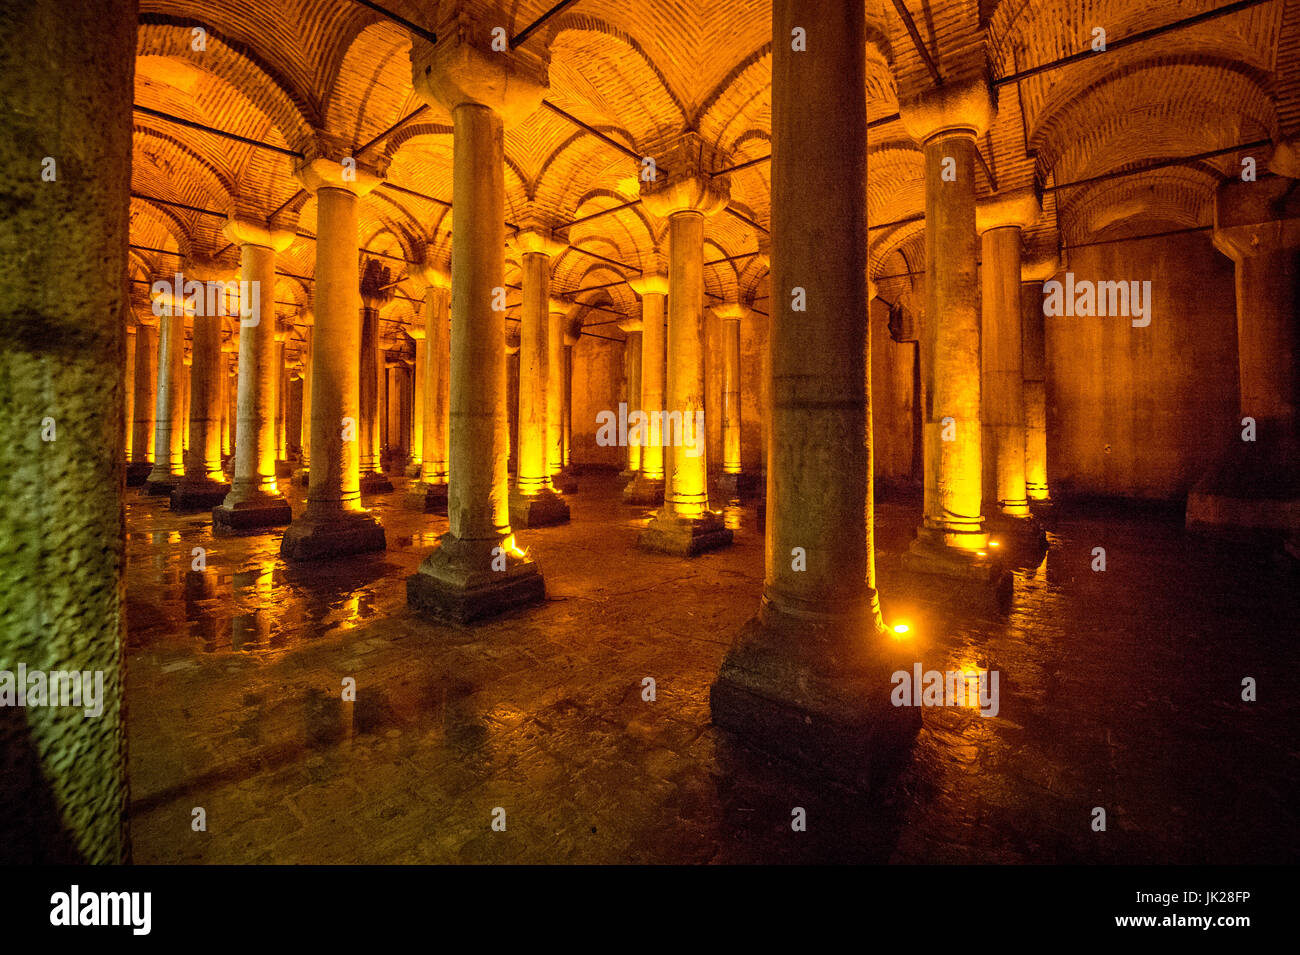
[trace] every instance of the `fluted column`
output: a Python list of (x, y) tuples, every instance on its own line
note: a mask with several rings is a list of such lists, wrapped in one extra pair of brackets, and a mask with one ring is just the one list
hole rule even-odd
[(263, 223), (237, 219), (226, 224), (226, 237), (240, 246), (241, 278), (256, 301), (256, 312), (249, 305), (240, 317), (236, 418), (235, 463), (230, 492), (213, 512), (214, 525), (235, 528), (270, 527), (289, 523), (292, 514), (288, 503), (277, 485), (274, 412), (282, 346), (275, 313), (275, 256), (289, 247), (294, 237), (290, 231), (271, 229)]
[[(862, 3), (775, 0), (773, 16), (771, 370), (772, 419), (763, 596), (756, 616), (746, 624), (727, 655), (711, 693), (712, 722), (754, 743), (854, 785), (869, 785), (879, 755), (909, 738), (920, 724), (919, 710), (890, 706), (892, 658), (874, 587), (872, 554), (871, 441), (869, 410), (866, 263), (866, 198), (864, 189), (844, 186), (866, 182), (865, 16)], [(787, 39), (796, 25), (806, 30), (808, 53), (792, 52)]]
[(138, 316), (133, 369), (134, 378), (130, 385), (133, 391), (132, 450), (131, 459), (127, 467), (127, 485), (134, 486), (142, 485), (153, 468), (155, 434), (157, 335), (159, 320), (157, 316), (150, 314)]
[(422, 385), (417, 394), (423, 428), (420, 479), (409, 487), (408, 503), (427, 511), (445, 511), (447, 501), (450, 365), (450, 333), (449, 316), (451, 279), (448, 273), (432, 265), (425, 265), (423, 272), (427, 285), (422, 306), (424, 342), (424, 368)]
[(379, 182), (371, 172), (323, 157), (301, 163), (295, 172), (305, 188), (316, 195), (317, 229), (314, 307), (315, 321), (312, 354), (311, 461), (306, 511), (293, 519), (282, 538), (281, 554), (289, 560), (315, 559), (385, 549), (384, 530), (376, 518), (361, 507), (357, 433), (360, 342), (358, 260), (358, 200)]
[(978, 236), (976, 226), (975, 178), (976, 138), (992, 123), (992, 106), (986, 83), (981, 81), (939, 86), (902, 104), (900, 110), (906, 130), (923, 145), (926, 218), (926, 310), (921, 343), (921, 370), (925, 399), (922, 433), (925, 478), (923, 522), (904, 562), (909, 571), (970, 578), (985, 583), (1005, 580), (1000, 564), (988, 551), (989, 540), (982, 509), (982, 462), (979, 289), (977, 279)]
[(544, 599), (544, 585), (539, 569), (527, 553), (516, 545), (509, 517), (507, 471), (504, 335), (504, 313), (493, 306), (504, 297), (505, 200), (503, 138), (505, 124), (520, 121), (539, 107), (547, 86), (544, 59), (522, 47), (506, 53), (493, 50), (489, 25), (465, 17), (450, 37), (441, 35), (436, 46), (415, 38), (411, 43), (412, 73), (419, 96), (450, 111), (453, 127), (452, 260), (449, 531), (408, 582), (408, 601), (418, 609), (462, 621), (489, 615)]
[[(193, 317), (188, 416), (189, 424), (184, 476), (171, 493), (170, 505), (173, 510), (184, 511), (204, 510), (220, 504), (230, 490), (221, 461), (221, 392), (219, 378), (222, 368), (222, 332), (226, 309), (234, 311), (236, 299), (226, 298), (224, 309), (210, 310), (213, 296), (209, 295), (204, 307), (196, 311)], [(191, 262), (187, 269), (187, 275), (203, 282), (232, 282), (236, 274), (233, 269), (210, 262)]]
[(729, 180), (724, 176), (709, 176), (711, 164), (719, 168), (726, 161), (712, 154), (705, 143), (692, 134), (683, 138), (662, 163), (671, 173), (655, 183), (642, 183), (642, 207), (669, 222), (669, 272), (666, 413), (660, 417), (661, 440), (669, 448), (663, 506), (642, 533), (639, 544), (649, 549), (685, 556), (730, 544), (733, 536), (718, 513), (709, 508), (704, 412), (705, 385), (703, 240), (706, 217), (724, 209), (729, 197)]
[(522, 262), (522, 303), (520, 312), (519, 384), (518, 397), (518, 439), (515, 480), (510, 499), (510, 521), (515, 527), (536, 527), (568, 522), (570, 515), (568, 506), (552, 486), (551, 476), (562, 468), (562, 443), (555, 439), (561, 438), (562, 384), (557, 378), (562, 370), (551, 363), (555, 354), (563, 352), (553, 347), (553, 336), (558, 333), (562, 350), (562, 327), (551, 321), (550, 278), (550, 257), (562, 248), (546, 231), (528, 228), (511, 239)]
[[(666, 301), (668, 289), (667, 273), (646, 272), (641, 277), (629, 279), (629, 284), (642, 301), (641, 391), (637, 408), (643, 412), (647, 421), (657, 421), (664, 408), (664, 389), (666, 373)], [(664, 475), (664, 451), (660, 428), (644, 430), (640, 471), (625, 489), (623, 498), (625, 503), (643, 506), (655, 506), (663, 501)]]

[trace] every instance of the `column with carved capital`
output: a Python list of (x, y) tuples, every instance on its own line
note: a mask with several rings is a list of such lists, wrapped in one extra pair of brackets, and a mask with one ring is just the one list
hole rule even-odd
[(170, 297), (160, 297), (153, 300), (154, 313), (159, 317), (159, 329), (156, 366), (157, 372), (154, 454), (154, 462), (143, 488), (143, 493), (150, 495), (169, 495), (183, 474), (185, 313), (182, 300), (174, 300)]
[(687, 557), (731, 544), (733, 532), (724, 526), (721, 515), (709, 508), (705, 421), (704, 296), (703, 246), (705, 218), (721, 211), (729, 201), (729, 178), (709, 175), (724, 162), (697, 134), (687, 134), (666, 153), (658, 180), (641, 183), (642, 207), (669, 222), (669, 273), (666, 408), (650, 425), (653, 443), (656, 430), (667, 456), (664, 504), (639, 537), (641, 547)]
[(723, 396), (722, 419), (722, 438), (723, 458), (719, 489), (730, 498), (740, 493), (741, 471), (740, 322), (751, 314), (751, 309), (739, 303), (725, 303), (712, 308), (721, 321)]
[(414, 39), (411, 50), (413, 82), (419, 96), (450, 111), (453, 127), (452, 261), (449, 516), (450, 529), (407, 582), (408, 603), (422, 611), (464, 622), (544, 600), (544, 581), (535, 561), (516, 542), (509, 515), (507, 424), (503, 313), (493, 307), (504, 296), (505, 208), (503, 135), (505, 124), (520, 121), (538, 109), (547, 88), (546, 61), (523, 47), (506, 53), (492, 50), (491, 28), (457, 4), (437, 28), (437, 45)]
[(129, 385), (133, 390), (133, 407), (131, 459), (127, 467), (127, 486), (141, 486), (153, 468), (155, 434), (157, 345), (159, 318), (151, 313), (137, 315), (138, 322), (135, 339), (134, 378)]
[(358, 208), (360, 197), (372, 190), (380, 181), (373, 172), (337, 159), (315, 157), (301, 162), (295, 171), (304, 188), (316, 194), (317, 230), (314, 304), (315, 322), (312, 353), (311, 460), (306, 511), (293, 518), (282, 539), (281, 554), (288, 560), (318, 559), (386, 549), (383, 525), (361, 505), (358, 444), (360, 324), (358, 319), (361, 305), (358, 276)]
[(405, 473), (409, 477), (418, 479), (423, 458), (423, 437), (424, 433), (423, 400), (426, 358), (426, 336), (423, 315), (407, 329), (407, 334), (412, 338), (414, 345), (412, 390), (414, 394), (413, 404), (411, 410), (411, 441)]
[(362, 303), (359, 360), (359, 405), (360, 485), (363, 494), (387, 493), (393, 490), (393, 485), (383, 472), (382, 463), (381, 423), (383, 384), (386, 374), (383, 354), (380, 344), (380, 310), (394, 299), (391, 270), (374, 259), (367, 259), (361, 278), (360, 292)]
[(244, 219), (232, 219), (226, 226), (226, 236), (240, 247), (242, 280), (255, 298), (241, 311), (237, 362), (235, 463), (230, 492), (213, 512), (214, 526), (240, 529), (263, 528), (287, 524), (292, 518), (290, 507), (277, 484), (274, 409), (279, 374), (275, 301), (275, 256), (293, 242), (293, 233)]
[[(628, 283), (641, 298), (642, 312), (640, 323), (642, 337), (641, 350), (640, 397), (634, 409), (642, 412), (647, 425), (651, 420), (658, 421), (663, 410), (666, 372), (666, 299), (668, 291), (668, 277), (666, 272), (646, 272), (640, 277), (629, 279)], [(664, 450), (660, 429), (651, 430), (643, 425), (640, 469), (623, 491), (624, 503), (642, 506), (655, 506), (662, 503), (664, 490)]]
[[(619, 321), (618, 326), (625, 334), (624, 351), (625, 380), (627, 385), (626, 396), (626, 413), (630, 422), (632, 413), (639, 410), (641, 406), (642, 320), (640, 316)], [(626, 466), (619, 476), (625, 485), (635, 479), (641, 468), (641, 457), (642, 429), (635, 429), (629, 424), (626, 454)]]
[(569, 322), (575, 311), (573, 304), (559, 299), (550, 301), (547, 340), (547, 454), (552, 486), (563, 494), (575, 494), (578, 490), (577, 476), (570, 466), (569, 448), (571, 431), (569, 412), (571, 349), (577, 338), (572, 337)]
[(1047, 449), (1046, 347), (1043, 285), (1059, 268), (1059, 258), (1054, 252), (1051, 256), (1021, 263), (1022, 363), (1024, 386), (1025, 449), (1025, 471), (1026, 491), (1033, 509), (1050, 508), (1052, 504), (1048, 483)]
[(422, 429), (421, 458), (419, 480), (411, 483), (406, 503), (429, 512), (445, 512), (447, 502), (448, 462), (447, 452), (450, 374), (450, 331), (449, 318), (451, 278), (447, 272), (432, 265), (425, 265), (423, 274), (427, 285), (422, 306), (424, 368), (422, 382), (417, 394)]

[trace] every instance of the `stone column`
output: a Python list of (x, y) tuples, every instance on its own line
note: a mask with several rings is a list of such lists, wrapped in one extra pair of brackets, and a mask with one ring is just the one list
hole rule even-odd
[(739, 493), (741, 470), (741, 406), (740, 383), (740, 321), (749, 314), (750, 309), (736, 302), (716, 306), (713, 310), (721, 321), (723, 396), (722, 419), (722, 437), (723, 463), (720, 490), (732, 498)]
[(566, 416), (568, 379), (566, 368), (567, 321), (572, 307), (569, 303), (557, 299), (550, 302), (547, 337), (547, 453), (552, 485), (563, 494), (575, 494), (579, 488), (576, 476), (569, 467), (566, 428), (570, 426)]
[(518, 323), (510, 322), (507, 326), (505, 347), (506, 373), (506, 397), (508, 421), (506, 439), (506, 449), (508, 474), (513, 477), (517, 472), (517, 462), (519, 422), (518, 414), (519, 406), (520, 366), (519, 356), (520, 348), (520, 331)]
[(310, 309), (303, 309), (299, 314), (299, 321), (303, 326), (304, 342), (302, 350), (302, 396), (301, 400), (302, 414), (300, 444), (300, 459), (299, 468), (292, 477), (292, 483), (303, 485), (309, 484), (311, 443), (312, 375), (312, 350), (314, 314)]
[(133, 318), (128, 316), (125, 328), (125, 359), (123, 367), (123, 385), (124, 407), (123, 427), (124, 439), (122, 445), (124, 463), (129, 463), (133, 457), (135, 370), (137, 327)]
[(275, 355), (277, 368), (275, 399), (275, 444), (276, 476), (288, 478), (292, 473), (292, 463), (288, 459), (288, 406), (290, 371), (288, 361), (288, 329), (284, 324), (277, 322)]
[(157, 316), (149, 315), (140, 316), (135, 341), (134, 379), (131, 385), (133, 391), (132, 456), (127, 468), (127, 485), (138, 486), (144, 483), (153, 468), (155, 434), (157, 335), (159, 320)]
[[(859, 787), (869, 785), (883, 753), (905, 742), (920, 725), (920, 709), (890, 706), (892, 661), (872, 576), (872, 518), (868, 370), (865, 189), (844, 186), (866, 182), (865, 15), (860, 2), (804, 4), (796, 0), (775, 0), (773, 22), (771, 360), (772, 428), (766, 526), (766, 577), (758, 614), (745, 625), (725, 659), (711, 693), (712, 721), (752, 743)], [(809, 54), (793, 52), (787, 39), (796, 25), (805, 28)], [(800, 289), (804, 310), (795, 311)]]
[(641, 183), (643, 208), (669, 222), (669, 273), (666, 410), (658, 422), (651, 421), (652, 432), (658, 427), (662, 443), (669, 448), (663, 506), (642, 533), (638, 543), (645, 548), (687, 557), (732, 543), (733, 532), (724, 526), (721, 515), (709, 509), (704, 411), (705, 396), (703, 243), (705, 218), (724, 209), (729, 197), (729, 180), (726, 176), (710, 177), (708, 165), (719, 169), (725, 162), (694, 134), (688, 134), (670, 151), (663, 165), (671, 172), (653, 183)]
[[(561, 247), (545, 232), (535, 229), (520, 231), (512, 240), (522, 263), (522, 304), (520, 310), (518, 433), (515, 482), (510, 497), (510, 522), (515, 527), (539, 527), (567, 522), (570, 517), (569, 507), (551, 484), (551, 475), (562, 467), (562, 447), (552, 439), (563, 434), (559, 429), (562, 395), (556, 375), (563, 370), (551, 365), (553, 331), (563, 335), (551, 320), (553, 312), (550, 306), (550, 259)], [(560, 407), (552, 407), (558, 398)]]
[(183, 416), (184, 410), (183, 391), (185, 376), (184, 353), (184, 311), (181, 303), (159, 298), (154, 301), (155, 312), (161, 321), (158, 341), (156, 407), (155, 420), (155, 460), (144, 486), (144, 493), (154, 495), (169, 495), (183, 474)]
[(427, 285), (423, 302), (424, 362), (423, 383), (417, 393), (423, 430), (420, 480), (410, 486), (407, 502), (427, 512), (445, 512), (447, 503), (450, 364), (450, 337), (449, 314), (451, 283), (450, 275), (434, 266), (425, 265), (423, 272)]
[(231, 451), (231, 442), (229, 432), (229, 401), (230, 355), (237, 346), (223, 338), (217, 376), (218, 392), (218, 404), (220, 417), (218, 430), (221, 444), (220, 453), (223, 464), (223, 472), (226, 468), (226, 460)]
[[(639, 316), (618, 322), (618, 327), (625, 333), (624, 354), (625, 379), (627, 384), (626, 413), (630, 422), (633, 412), (641, 410), (642, 333), (642, 321)], [(642, 429), (634, 433), (633, 426), (628, 426), (626, 468), (618, 475), (625, 485), (635, 479), (641, 468), (641, 443), (643, 438)]]
[[(136, 49), (136, 3), (117, 0), (34, 0), (5, 6), (0, 37), (0, 110), (6, 133), (0, 140), (0, 167), (5, 170), (4, 242), (0, 254), (0, 447), (5, 493), (0, 511), (0, 665), (11, 693), (19, 670), (77, 672), (96, 679), (101, 707), (30, 705), (0, 707), (0, 862), (9, 865), (129, 863), (128, 797), (122, 693), (126, 635), (122, 489), (123, 351), (129, 301), (123, 290), (128, 261), (132, 78)], [(30, 870), (19, 877), (30, 886), (41, 875)], [(93, 55), (73, 37), (93, 38)]]
[(357, 434), (360, 343), (358, 261), (358, 199), (377, 186), (378, 178), (368, 170), (321, 157), (299, 164), (296, 173), (304, 187), (316, 195), (318, 221), (316, 251), (310, 445), (312, 457), (306, 511), (293, 519), (282, 537), (281, 554), (288, 560), (316, 559), (386, 549), (385, 533), (379, 521), (361, 506)]
[(1230, 179), (1220, 186), (1216, 195), (1213, 240), (1216, 248), (1235, 263), (1240, 399), (1240, 420), (1233, 423), (1228, 453), (1189, 493), (1186, 513), (1187, 528), (1229, 537), (1289, 538), (1293, 551), (1300, 538), (1300, 429), (1296, 420), (1300, 401), (1300, 326), (1300, 198), (1296, 180), (1282, 173), (1251, 183)]
[[(221, 503), (230, 490), (221, 461), (221, 393), (219, 379), (223, 365), (221, 352), (223, 320), (227, 312), (236, 310), (236, 297), (226, 296), (224, 307), (212, 308), (214, 297), (209, 293), (205, 306), (194, 313), (189, 384), (189, 439), (183, 476), (170, 495), (170, 507), (178, 511), (195, 511), (211, 508)], [(203, 283), (233, 282), (235, 274), (232, 269), (213, 263), (189, 263), (188, 274)]]
[(1022, 348), (1024, 385), (1025, 447), (1025, 469), (1026, 489), (1032, 508), (1051, 507), (1047, 468), (1047, 417), (1045, 325), (1043, 284), (1058, 270), (1059, 260), (1055, 254), (1047, 258), (1025, 263), (1021, 266)]
[[(184, 368), (180, 382), (180, 388), (182, 408), (181, 427), (182, 458), (181, 475), (177, 482), (183, 481), (190, 444), (190, 419), (192, 372), (192, 347), (191, 342), (187, 340), (183, 363)], [(192, 338), (192, 324), (189, 330)]]
[(987, 525), (1001, 543), (1021, 552), (1039, 552), (1047, 544), (1042, 528), (1030, 513), (1026, 473), (1026, 439), (1021, 288), (1021, 233), (1042, 215), (1037, 198), (1031, 190), (1004, 193), (977, 206), (977, 228), (982, 241), (981, 289), (981, 397), (983, 477), (984, 495), (995, 509)]
[(391, 272), (372, 259), (367, 261), (361, 282), (362, 314), (359, 358), (360, 440), (360, 486), (363, 494), (386, 493), (393, 490), (393, 486), (384, 474), (382, 467), (381, 412), (385, 372), (383, 353), (380, 347), (380, 309), (392, 299), (393, 293), (387, 286), (391, 281)]
[(923, 522), (903, 564), (911, 572), (968, 578), (982, 584), (1006, 582), (1001, 563), (988, 550), (989, 539), (982, 511), (980, 330), (975, 189), (976, 138), (991, 125), (993, 109), (986, 83), (977, 81), (940, 86), (904, 102), (900, 109), (906, 130), (923, 145), (926, 207), (926, 308), (921, 347), (924, 403), (922, 433), (925, 478)]
[(412, 40), (412, 69), (416, 90), (426, 102), (438, 104), (451, 113), (454, 139), (452, 264), (449, 519), (450, 531), (408, 580), (408, 603), (421, 610), (463, 622), (544, 600), (544, 580), (534, 561), (516, 544), (509, 520), (506, 433), (504, 315), (492, 306), (504, 293), (505, 200), (503, 138), (505, 124), (520, 121), (538, 108), (547, 88), (544, 60), (523, 47), (506, 53), (493, 51), (489, 25), (461, 16), (450, 33), (440, 29), (436, 46), (419, 39)]
[(234, 475), (229, 494), (213, 512), (214, 526), (232, 528), (263, 528), (286, 524), (292, 519), (291, 508), (277, 485), (274, 412), (277, 381), (280, 375), (282, 350), (275, 312), (275, 256), (293, 242), (293, 232), (271, 229), (265, 224), (238, 218), (227, 223), (225, 236), (240, 247), (241, 279), (257, 306), (250, 302), (240, 318)]
[(424, 431), (423, 400), (426, 359), (426, 337), (423, 325), (414, 323), (406, 330), (414, 343), (414, 356), (412, 388), (414, 393), (414, 399), (411, 411), (411, 438), (406, 473), (407, 477), (418, 478), (423, 457), (423, 435)]
[(577, 489), (576, 471), (572, 462), (572, 395), (573, 373), (573, 350), (579, 339), (581, 332), (574, 333), (572, 325), (566, 325), (564, 333), (563, 361), (562, 416), (562, 455), (565, 493), (576, 493)]
[[(641, 297), (642, 363), (639, 408), (644, 414), (647, 422), (657, 421), (664, 408), (664, 388), (666, 372), (666, 325), (665, 308), (668, 285), (667, 273), (646, 272), (641, 277), (629, 279), (629, 285)], [(640, 471), (625, 489), (623, 499), (625, 503), (641, 506), (655, 506), (663, 502), (665, 466), (661, 429), (644, 430)]]

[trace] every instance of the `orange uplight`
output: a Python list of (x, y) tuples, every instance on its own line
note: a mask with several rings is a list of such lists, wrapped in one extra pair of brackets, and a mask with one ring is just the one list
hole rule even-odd
[(891, 628), (894, 634), (896, 639), (900, 639), (910, 633), (911, 628), (909, 624), (905, 623), (897, 623)]
[(992, 547), (998, 547), (1000, 546), (1000, 542), (996, 541), (990, 541), (989, 546)]
[(982, 551), (977, 551), (977, 556), (984, 557), (982, 556), (987, 556), (987, 551), (986, 551), (980, 550)]

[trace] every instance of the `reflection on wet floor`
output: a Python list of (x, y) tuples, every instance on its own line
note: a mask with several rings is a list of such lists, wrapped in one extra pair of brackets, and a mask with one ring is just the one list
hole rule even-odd
[[(518, 533), (545, 573), (548, 599), (541, 607), (472, 628), (432, 625), (406, 610), (405, 580), (447, 527), (446, 518), (404, 508), (403, 485), (371, 501), (388, 531), (387, 553), (293, 567), (278, 559), (281, 532), (213, 538), (210, 517), (172, 514), (163, 500), (128, 497), (128, 726), (136, 861), (337, 861), (708, 861), (1171, 862), (1294, 861), (1297, 848), (1296, 706), (1281, 677), (1297, 664), (1295, 572), (1256, 553), (1188, 540), (1174, 516), (1082, 509), (1050, 517), (1050, 553), (1016, 570), (1016, 593), (1008, 609), (963, 601), (943, 587), (902, 577), (897, 562), (916, 523), (916, 502), (886, 502), (877, 511), (878, 572), (886, 621), (909, 626), (898, 638), (927, 670), (999, 673), (1000, 701), (995, 717), (971, 705), (925, 708), (923, 728), (893, 783), (864, 798), (824, 785), (737, 745), (708, 724), (708, 688), (734, 635), (756, 608), (763, 578), (763, 543), (752, 501), (723, 508), (735, 545), (690, 561), (639, 551), (635, 538), (653, 511), (621, 505), (614, 476), (585, 475), (568, 525)], [(1241, 702), (1241, 679), (1258, 678), (1260, 701)], [(190, 830), (191, 808), (207, 808), (208, 832)], [(790, 831), (794, 806), (807, 809), (808, 832)], [(507, 832), (489, 829), (492, 808), (507, 809)], [(1095, 806), (1107, 808), (1108, 832), (1091, 831)], [(1090, 569), (1096, 546), (1107, 548), (1107, 571)], [(655, 680), (655, 700), (644, 699), (644, 678)]]

